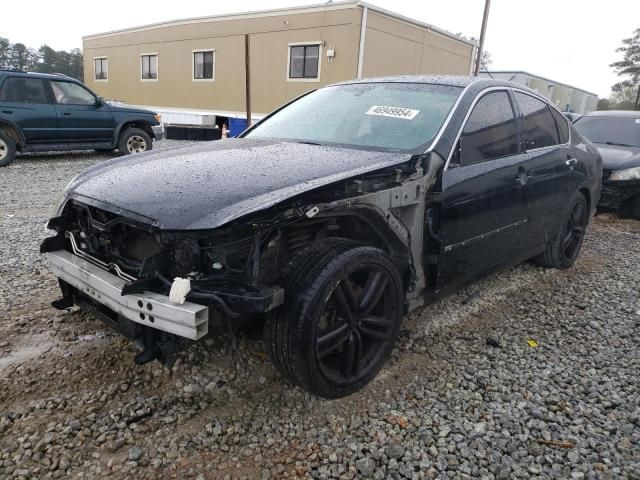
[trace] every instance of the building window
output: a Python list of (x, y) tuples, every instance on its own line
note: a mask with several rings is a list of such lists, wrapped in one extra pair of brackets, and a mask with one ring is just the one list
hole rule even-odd
[(310, 80), (315, 81), (319, 80), (320, 74), (320, 43), (314, 43), (310, 44), (289, 45), (289, 61), (288, 78), (292, 80)]
[(158, 80), (158, 54), (141, 54), (141, 80)]
[(108, 80), (108, 57), (101, 57), (99, 58), (95, 58), (94, 61), (95, 80)]
[(193, 80), (214, 80), (215, 55), (215, 50), (202, 50), (193, 52)]

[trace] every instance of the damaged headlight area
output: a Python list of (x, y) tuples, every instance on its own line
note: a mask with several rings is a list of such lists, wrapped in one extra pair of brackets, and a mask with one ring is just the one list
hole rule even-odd
[(621, 181), (640, 180), (640, 167), (636, 167), (628, 169), (620, 170), (614, 170), (609, 177), (609, 181)]
[(56, 231), (58, 235), (44, 240), (41, 251), (46, 252), (64, 249), (126, 281), (121, 294), (126, 295), (149, 291), (168, 295), (174, 278), (189, 279), (191, 287), (186, 299), (211, 304), (228, 316), (235, 317), (242, 313), (266, 312), (282, 303), (282, 294), (275, 284), (273, 273), (281, 244), (279, 232), (270, 225), (242, 224), (214, 231), (166, 232), (101, 209), (70, 199), (61, 215), (52, 219), (47, 227)]
[[(52, 218), (46, 226), (57, 234), (42, 241), (41, 252), (48, 253), (52, 268), (59, 278), (63, 297), (53, 305), (61, 309), (76, 305), (87, 308), (126, 336), (142, 342), (146, 350), (135, 360), (141, 363), (156, 358), (170, 364), (186, 339), (197, 340), (212, 328), (228, 333), (253, 316), (268, 312), (284, 303), (284, 291), (279, 284), (279, 276), (290, 256), (316, 239), (329, 235), (336, 229), (331, 220), (311, 218), (304, 213), (309, 210), (293, 208), (264, 218), (254, 218), (209, 231), (167, 231), (70, 198), (59, 216)], [(170, 301), (170, 293), (177, 278), (188, 282), (184, 304)], [(167, 317), (163, 323), (162, 311)], [(174, 322), (181, 314), (183, 319)]]

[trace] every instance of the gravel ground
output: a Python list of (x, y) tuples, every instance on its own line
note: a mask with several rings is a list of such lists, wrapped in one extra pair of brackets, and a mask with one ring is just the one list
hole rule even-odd
[[(58, 295), (57, 286), (37, 250), (48, 214), (66, 182), (84, 168), (110, 156), (80, 153), (24, 156), (0, 173), (0, 479), (9, 478), (230, 478), (500, 478), (640, 478), (640, 274), (640, 223), (611, 216), (598, 216), (590, 228), (580, 259), (570, 271), (548, 271), (526, 264), (487, 279), (408, 317), (390, 363), (370, 386), (349, 398), (333, 401), (319, 400), (284, 382), (271, 367), (258, 334), (242, 335), (234, 352), (223, 338), (210, 338), (181, 355), (172, 371), (154, 363), (134, 366), (135, 347), (77, 309), (61, 313), (48, 306)], [(158, 141), (155, 148), (171, 148), (177, 142)]]

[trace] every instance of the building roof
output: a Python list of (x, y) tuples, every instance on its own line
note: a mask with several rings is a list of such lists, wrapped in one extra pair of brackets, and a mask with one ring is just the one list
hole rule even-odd
[(570, 88), (593, 96), (598, 97), (598, 95), (594, 93), (585, 90), (565, 83), (557, 81), (544, 77), (534, 74), (532, 74), (526, 71), (518, 70), (511, 71), (507, 70), (492, 70), (490, 71), (486, 70), (482, 70), (480, 73), (489, 75), (494, 74), (522, 74), (555, 84)]
[(134, 27), (83, 36), (82, 40), (88, 40), (123, 34), (174, 26), (227, 20), (246, 19), (256, 17), (264, 17), (290, 14), (288, 15), (321, 11), (345, 9), (359, 7), (366, 7), (370, 10), (399, 20), (409, 24), (430, 30), (470, 46), (475, 46), (476, 43), (446, 30), (434, 26), (379, 7), (359, 0), (347, 0), (345, 1), (329, 2), (304, 6), (252, 11), (181, 19), (161, 22)]

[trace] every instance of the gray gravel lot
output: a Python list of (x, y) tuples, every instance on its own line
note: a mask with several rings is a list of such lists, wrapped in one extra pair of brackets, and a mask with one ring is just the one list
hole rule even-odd
[[(640, 223), (611, 216), (595, 217), (578, 263), (569, 271), (548, 271), (526, 264), (489, 278), (408, 317), (390, 363), (370, 386), (349, 398), (333, 401), (319, 400), (284, 382), (270, 365), (258, 334), (245, 334), (234, 352), (225, 339), (209, 338), (182, 355), (171, 371), (156, 363), (134, 366), (135, 347), (77, 309), (61, 313), (48, 306), (58, 295), (57, 286), (38, 252), (46, 220), (63, 185), (82, 169), (111, 156), (88, 153), (20, 156), (14, 164), (0, 171), (0, 478), (233, 478), (501, 478), (640, 478)], [(172, 148), (178, 143), (162, 140), (154, 148)]]

